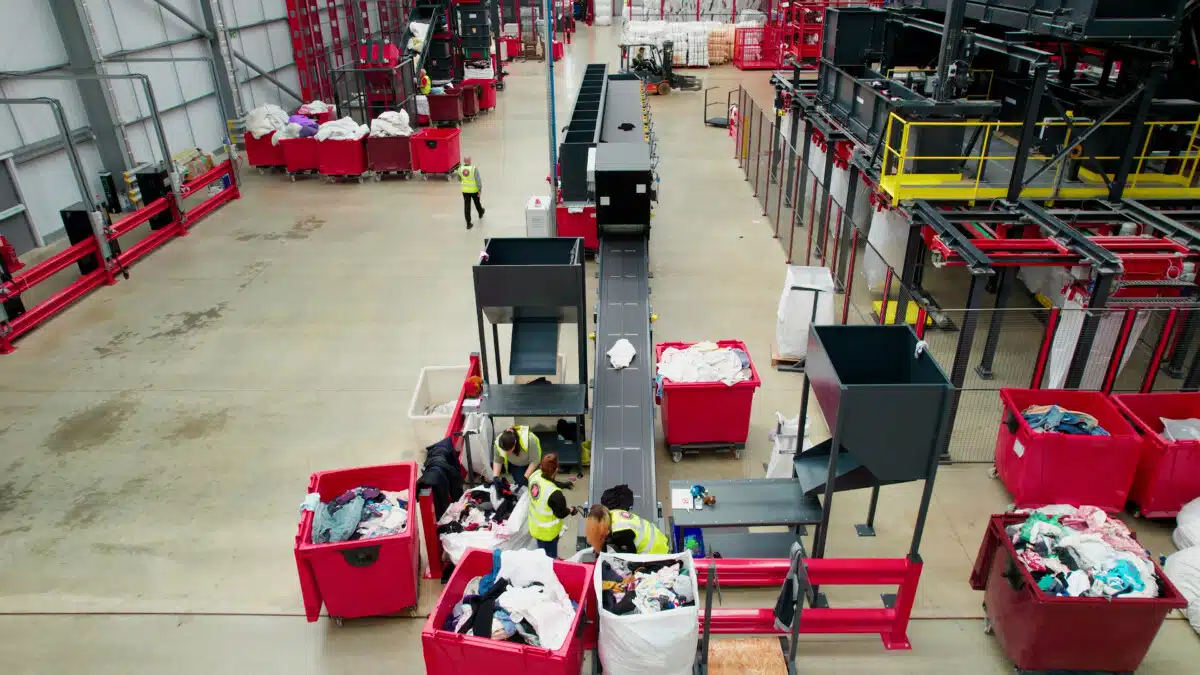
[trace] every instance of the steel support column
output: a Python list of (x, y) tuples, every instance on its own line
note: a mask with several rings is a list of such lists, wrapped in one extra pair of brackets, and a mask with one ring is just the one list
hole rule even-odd
[(1090, 358), (1091, 351), (1102, 317), (1102, 311), (1107, 305), (1114, 279), (1114, 274), (1098, 273), (1094, 283), (1079, 337), (1066, 376), (1064, 389), (1079, 389)]
[[(76, 85), (93, 133), (104, 169), (116, 177), (133, 167), (133, 161), (113, 93), (108, 82), (98, 79), (76, 81)], [(72, 69), (97, 75), (104, 75), (98, 48), (94, 40), (90, 18), (82, 0), (50, 0), (50, 6)]]
[(1168, 361), (1164, 366), (1165, 372), (1172, 378), (1179, 379), (1184, 377), (1184, 365), (1196, 333), (1197, 328), (1200, 323), (1200, 309), (1194, 301), (1191, 307), (1183, 310), (1183, 322), (1179, 334), (1172, 347)]
[(1025, 182), (1025, 170), (1033, 143), (1035, 135), (1039, 128), (1037, 124), (1040, 115), (1041, 103), (1048, 77), (1050, 63), (1038, 63), (1034, 65), (1033, 77), (1028, 104), (1018, 146), (1016, 150), (1007, 196), (1009, 200), (1017, 200), (1020, 196), (1022, 188)]
[(210, 35), (205, 36), (209, 44), (211, 56), (214, 68), (215, 86), (218, 93), (222, 111), (227, 121), (226, 133), (231, 135), (233, 122), (242, 116), (240, 90), (234, 90), (234, 72), (223, 24), (219, 22), (210, 0), (200, 0), (199, 2), (205, 27)]
[(992, 314), (982, 357), (975, 371), (980, 378), (987, 380), (993, 379), (993, 362), (998, 345), (1005, 307), (1017, 268), (1006, 268), (1001, 271), (999, 276), (995, 308)]
[(1133, 168), (1135, 156), (1140, 152), (1146, 130), (1145, 125), (1153, 100), (1163, 76), (1162, 72), (1156, 68), (1146, 83), (1135, 116), (1130, 125), (1130, 135), (1120, 161), (1117, 172), (1110, 187), (1108, 199), (1111, 203), (1121, 201), (1130, 170)]
[(860, 178), (857, 165), (851, 164), (849, 170), (849, 181), (846, 202), (842, 209), (842, 222), (850, 222), (850, 227), (839, 227), (839, 235), (842, 239), (842, 244), (839, 249), (834, 275), (835, 284), (839, 292), (842, 290), (844, 277), (846, 273), (848, 260), (850, 253), (852, 232), (858, 229), (853, 217), (858, 183)]
[[(961, 326), (950, 377), (953, 388), (951, 403), (944, 430), (940, 455), (942, 459), (949, 459), (949, 446), (968, 367), (978, 320), (979, 310), (984, 296), (989, 275), (981, 274), (972, 274), (966, 308)], [(919, 535), (913, 538), (919, 543)], [(931, 484), (926, 486), (931, 490)]]
[(829, 203), (831, 198), (830, 187), (834, 165), (834, 158), (836, 154), (836, 143), (827, 136), (826, 143), (825, 163), (822, 187), (825, 193), (826, 198), (821, 200), (814, 195), (814, 199), (818, 199), (820, 203), (820, 212), (818, 216), (819, 227), (816, 231), (818, 244), (820, 248), (820, 256), (823, 260), (826, 256), (825, 247), (828, 227)]
[[(924, 254), (925, 246), (924, 240), (921, 235), (923, 228), (919, 225), (911, 225), (909, 230), (904, 259), (902, 265), (900, 280), (900, 288), (897, 295), (897, 301), (895, 311), (896, 325), (902, 325), (906, 322), (907, 306), (912, 297), (912, 292), (916, 283), (917, 269)], [(885, 315), (881, 315), (881, 323), (887, 323)]]

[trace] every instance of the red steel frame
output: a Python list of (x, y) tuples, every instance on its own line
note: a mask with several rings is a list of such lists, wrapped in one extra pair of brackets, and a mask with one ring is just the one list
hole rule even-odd
[(87, 257), (95, 257), (99, 264), (96, 270), (79, 278), (63, 289), (5, 324), (0, 324), (0, 355), (14, 352), (13, 342), (47, 321), (100, 286), (116, 284), (120, 272), (175, 237), (186, 236), (193, 225), (222, 205), (241, 196), (237, 183), (236, 172), (228, 160), (186, 183), (181, 187), (181, 195), (185, 198), (228, 176), (230, 185), (186, 212), (175, 204), (171, 195), (164, 196), (112, 225), (108, 231), (108, 241), (115, 242), (156, 216), (170, 210), (172, 216), (171, 224), (155, 231), (115, 256), (114, 265), (110, 268), (102, 258), (96, 239), (90, 238), (73, 245), (38, 264), (25, 268), (0, 287), (2, 297), (20, 296)]
[[(821, 558), (804, 560), (809, 582), (812, 586), (845, 585), (897, 586), (896, 599), (891, 608), (804, 608), (800, 617), (799, 633), (806, 634), (879, 634), (886, 649), (912, 649), (907, 633), (923, 563), (913, 558), (872, 558), (850, 559)], [(784, 583), (791, 563), (786, 559), (722, 559), (700, 560), (696, 566), (698, 581), (702, 585), (707, 582), (709, 562), (714, 565), (719, 586), (732, 588), (779, 587)], [(710, 629), (713, 634), (786, 634), (790, 631), (776, 628), (773, 608), (713, 608)], [(700, 618), (700, 631), (704, 629), (704, 614)]]
[(772, 12), (768, 9), (768, 17), (774, 18), (774, 24), (781, 29), (782, 55), (784, 59), (790, 56), (803, 65), (814, 66), (820, 56), (823, 38), (825, 9), (833, 7), (883, 7), (884, 0), (793, 0), (789, 4), (780, 3), (778, 12)]
[[(344, 66), (348, 47), (362, 45), (354, 19), (354, 13), (361, 14), (365, 38), (371, 35), (369, 6), (373, 3), (368, 0), (286, 0), (287, 15), (294, 60), (297, 66), (301, 93), (306, 100), (333, 101), (334, 94), (331, 76), (333, 70)], [(404, 33), (403, 27), (412, 4), (411, 0), (374, 0), (381, 35), (388, 38)], [(326, 20), (323, 24), (322, 9)]]

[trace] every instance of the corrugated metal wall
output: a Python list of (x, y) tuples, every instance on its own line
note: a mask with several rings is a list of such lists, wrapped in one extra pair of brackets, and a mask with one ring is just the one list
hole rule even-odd
[[(43, 236), (52, 238), (62, 230), (58, 210), (79, 200), (65, 154), (60, 150), (29, 159), (30, 152), (58, 133), (48, 109), (35, 106), (0, 106), (0, 155), (13, 151), (32, 221)], [(221, 146), (227, 130), (206, 62), (146, 63), (106, 62), (107, 73), (144, 73), (150, 77), (172, 154), (195, 147), (211, 152)], [(76, 0), (87, 12), (97, 48), (104, 59), (209, 56), (209, 42), (192, 28), (151, 0)], [(219, 0), (232, 47), (293, 89), (299, 90), (289, 37), (284, 0)], [(48, 2), (0, 2), (0, 72), (45, 71), (66, 66), (68, 58)], [(124, 130), (124, 140), (135, 163), (162, 160), (144, 94), (132, 82), (112, 82), (112, 92)], [(88, 119), (75, 84), (69, 81), (42, 81), (16, 76), (0, 78), (0, 97), (48, 96), (61, 100), (73, 129), (88, 128)], [(269, 102), (293, 110), (299, 103), (236, 60), (234, 66), (244, 111)], [(97, 174), (103, 169), (94, 142), (81, 143), (80, 152), (95, 193), (101, 192)], [(199, 25), (204, 24), (200, 3), (211, 0), (170, 0), (173, 6)]]

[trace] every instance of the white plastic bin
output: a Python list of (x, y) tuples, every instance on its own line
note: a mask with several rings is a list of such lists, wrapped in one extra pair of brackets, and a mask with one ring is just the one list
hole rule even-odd
[(460, 394), (469, 369), (467, 365), (460, 366), (429, 366), (422, 368), (408, 411), (408, 416), (412, 424), (414, 436), (419, 448), (423, 449), (443, 439), (454, 411), (427, 415), (426, 409), (444, 403), (456, 402)]

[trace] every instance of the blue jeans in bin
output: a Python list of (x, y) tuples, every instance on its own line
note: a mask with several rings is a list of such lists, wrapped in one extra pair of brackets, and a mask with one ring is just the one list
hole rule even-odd
[(559, 538), (557, 537), (550, 541), (544, 541), (535, 539), (538, 548), (546, 552), (547, 556), (555, 560), (558, 556), (558, 546)]

